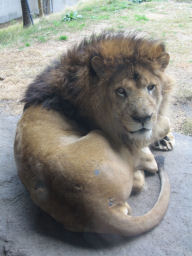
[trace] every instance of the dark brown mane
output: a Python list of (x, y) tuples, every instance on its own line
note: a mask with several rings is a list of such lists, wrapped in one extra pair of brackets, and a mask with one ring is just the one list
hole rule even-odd
[[(24, 109), (25, 109), (32, 105), (36, 105), (40, 104), (49, 109), (55, 109), (64, 113), (69, 116), (75, 116), (75, 112), (78, 116), (78, 106), (81, 99), (87, 97), (88, 93), (95, 93), (94, 89), (93, 89), (100, 79), (95, 72), (91, 65), (92, 57), (99, 56), (103, 61), (103, 74), (105, 74), (105, 79), (109, 80), (111, 75), (119, 68), (127, 67), (131, 69), (137, 64), (153, 69), (156, 67), (162, 69), (166, 66), (165, 49), (164, 45), (160, 42), (155, 40), (149, 40), (142, 37), (135, 33), (128, 33), (130, 34), (120, 33), (104, 32), (97, 36), (93, 35), (88, 39), (84, 39), (79, 45), (74, 47), (65, 54), (53, 65), (48, 68), (38, 76), (29, 86), (22, 101), (25, 103)], [(104, 70), (108, 70), (109, 72), (104, 71)]]

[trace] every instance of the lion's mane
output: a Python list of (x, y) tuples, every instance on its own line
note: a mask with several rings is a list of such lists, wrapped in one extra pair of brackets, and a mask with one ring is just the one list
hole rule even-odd
[[(25, 109), (32, 105), (39, 105), (39, 104), (48, 109), (53, 109), (61, 112), (73, 119), (77, 119), (83, 122), (86, 118), (84, 120), (80, 112), (87, 112), (86, 105), (92, 95), (96, 93), (98, 81), (98, 77), (91, 64), (91, 59), (96, 56), (102, 58), (104, 65), (103, 80), (107, 83), (122, 69), (126, 67), (128, 69), (129, 75), (136, 79), (134, 71), (135, 65), (140, 65), (148, 69), (153, 73), (157, 70), (162, 70), (167, 66), (169, 57), (165, 51), (165, 47), (163, 43), (159, 41), (145, 38), (136, 33), (121, 33), (104, 32), (97, 36), (94, 34), (89, 38), (82, 41), (79, 45), (75, 46), (60, 57), (60, 59), (46, 69), (30, 84), (22, 101), (25, 103)], [(167, 102), (168, 102), (169, 92), (171, 88), (171, 83), (167, 83), (162, 93), (163, 95), (163, 100), (160, 109), (163, 109)], [(87, 126), (92, 126), (88, 120)], [(95, 106), (100, 103), (94, 102)]]

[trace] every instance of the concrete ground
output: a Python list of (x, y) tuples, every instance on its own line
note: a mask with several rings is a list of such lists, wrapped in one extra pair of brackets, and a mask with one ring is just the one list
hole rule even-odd
[[(89, 256), (102, 255), (109, 256), (113, 255), (126, 256), (192, 256), (192, 138), (175, 133), (176, 141), (176, 145), (174, 151), (167, 153), (157, 153), (165, 156), (165, 168), (169, 175), (171, 186), (171, 196), (169, 208), (165, 217), (158, 227), (147, 233), (138, 237), (130, 239), (124, 238), (117, 236), (82, 233), (74, 233), (64, 230), (62, 226), (56, 222), (34, 205), (24, 187), (18, 178), (13, 155), (13, 144), (16, 125), (19, 116), (10, 116), (0, 111), (0, 256), (59, 256), (63, 255), (68, 256)], [(159, 189), (159, 180), (157, 175), (146, 177), (147, 183), (144, 190), (140, 195), (131, 197), (129, 201), (134, 210), (134, 214), (142, 214), (151, 208), (158, 197)]]

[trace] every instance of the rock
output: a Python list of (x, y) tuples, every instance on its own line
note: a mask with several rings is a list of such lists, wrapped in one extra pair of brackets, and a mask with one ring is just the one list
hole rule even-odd
[[(164, 219), (159, 226), (154, 229), (150, 232), (135, 238), (129, 239), (113, 235), (102, 235), (83, 233), (75, 233), (64, 230), (61, 224), (57, 223), (49, 216), (36, 207), (31, 200), (28, 193), (18, 178), (13, 155), (13, 146), (16, 124), (19, 118), (18, 116), (10, 116), (0, 111), (0, 255), (13, 256), (56, 256), (65, 255), (70, 256), (77, 255), (81, 256), (98, 255), (118, 255), (125, 256), (129, 255), (134, 256), (142, 255), (150, 256), (155, 255), (159, 256), (192, 255), (192, 187), (192, 138), (175, 133), (176, 141), (176, 145), (174, 151), (166, 153), (159, 153), (157, 154), (165, 156), (165, 168), (169, 175), (171, 186), (171, 198), (168, 211)], [(142, 193), (131, 197), (129, 201), (136, 215), (142, 214), (151, 208), (155, 202), (158, 196), (160, 186), (158, 176), (151, 175), (146, 178), (147, 183)]]

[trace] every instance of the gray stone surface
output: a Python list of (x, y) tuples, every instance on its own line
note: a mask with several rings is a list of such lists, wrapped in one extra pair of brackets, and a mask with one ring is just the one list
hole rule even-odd
[[(168, 211), (164, 219), (161, 224), (150, 232), (136, 238), (128, 239), (117, 236), (89, 234), (85, 233), (75, 233), (69, 232), (63, 229), (62, 225), (57, 223), (33, 204), (27, 192), (21, 183), (17, 175), (13, 154), (13, 143), (16, 124), (18, 117), (14, 116), (8, 116), (0, 112), (0, 256), (58, 256), (62, 255), (69, 256), (79, 255), (80, 256), (100, 255), (138, 256), (142, 255), (147, 256), (182, 256), (192, 256), (192, 138), (176, 134), (176, 146), (173, 152), (165, 153), (159, 153), (165, 155), (165, 167), (170, 177), (171, 189), (171, 198)], [(147, 183), (143, 192), (138, 196), (134, 196), (129, 200), (134, 210), (134, 214), (141, 214), (150, 209), (157, 198), (159, 191), (159, 184), (158, 175), (146, 177)]]

